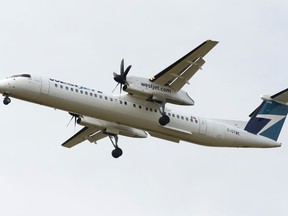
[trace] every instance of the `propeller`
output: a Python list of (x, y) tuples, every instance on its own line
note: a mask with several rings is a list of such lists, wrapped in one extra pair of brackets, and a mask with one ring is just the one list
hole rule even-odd
[(115, 90), (119, 85), (120, 83), (120, 92), (121, 94), (122, 86), (122, 85), (126, 85), (127, 84), (126, 79), (127, 75), (129, 72), (132, 66), (133, 65), (129, 65), (124, 71), (124, 59), (122, 59), (120, 66), (120, 74), (116, 74), (115, 72), (113, 73), (114, 79), (117, 83), (117, 84), (113, 91), (112, 92), (116, 91)]
[(68, 127), (74, 118), (74, 130), (76, 127), (77, 120), (80, 116), (80, 115), (73, 113), (69, 112), (70, 115), (72, 116), (69, 122), (66, 127)]

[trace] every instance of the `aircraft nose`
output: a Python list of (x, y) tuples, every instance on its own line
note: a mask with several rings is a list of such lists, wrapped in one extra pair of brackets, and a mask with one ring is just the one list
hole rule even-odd
[(4, 92), (8, 91), (9, 87), (9, 84), (7, 80), (5, 79), (1, 80), (0, 81), (0, 93), (6, 93)]

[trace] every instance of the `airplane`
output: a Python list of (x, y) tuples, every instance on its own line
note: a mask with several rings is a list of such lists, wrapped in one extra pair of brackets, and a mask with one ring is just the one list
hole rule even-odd
[(87, 140), (93, 144), (104, 138), (109, 137), (114, 147), (112, 154), (113, 158), (118, 158), (124, 153), (118, 145), (118, 136), (124, 136), (138, 138), (146, 138), (150, 136), (178, 143), (184, 141), (205, 146), (218, 147), (265, 148), (281, 147), (281, 143), (277, 142), (280, 133), (288, 112), (288, 88), (271, 96), (265, 95), (261, 96), (263, 101), (250, 115), (250, 121), (219, 120), (201, 117), (190, 114), (189, 115), (166, 108), (166, 104), (174, 104), (183, 106), (193, 106), (194, 102), (187, 92), (182, 89), (204, 64), (204, 58), (209, 51), (217, 45), (218, 41), (207, 40), (187, 54), (150, 79), (128, 75), (131, 65), (125, 69), (123, 59), (120, 65), (120, 74), (113, 73), (117, 85), (114, 90), (120, 86), (120, 94), (106, 93), (79, 85), (37, 75), (23, 74), (14, 75), (8, 78), (0, 80), (0, 92), (4, 97), (3, 104), (8, 105), (11, 101), (11, 97), (65, 111), (72, 115), (70, 122), (74, 119), (75, 123), (84, 127), (61, 145), (68, 148), (73, 147)]

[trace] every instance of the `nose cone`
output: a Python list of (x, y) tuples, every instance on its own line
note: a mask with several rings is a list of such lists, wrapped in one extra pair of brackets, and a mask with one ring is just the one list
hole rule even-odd
[(0, 80), (0, 93), (2, 93), (2, 94), (9, 91), (9, 83), (7, 79), (2, 79), (4, 80)]

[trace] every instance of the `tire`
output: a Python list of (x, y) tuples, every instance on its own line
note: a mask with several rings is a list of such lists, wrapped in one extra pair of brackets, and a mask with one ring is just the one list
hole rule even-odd
[(165, 115), (164, 115), (160, 118), (159, 119), (159, 124), (163, 126), (167, 125), (170, 121), (170, 120), (169, 116)]
[(7, 105), (11, 102), (11, 99), (9, 97), (5, 97), (3, 101), (4, 104)]
[(112, 151), (112, 156), (115, 158), (120, 158), (118, 157), (122, 156), (123, 152), (121, 148), (117, 148)]

